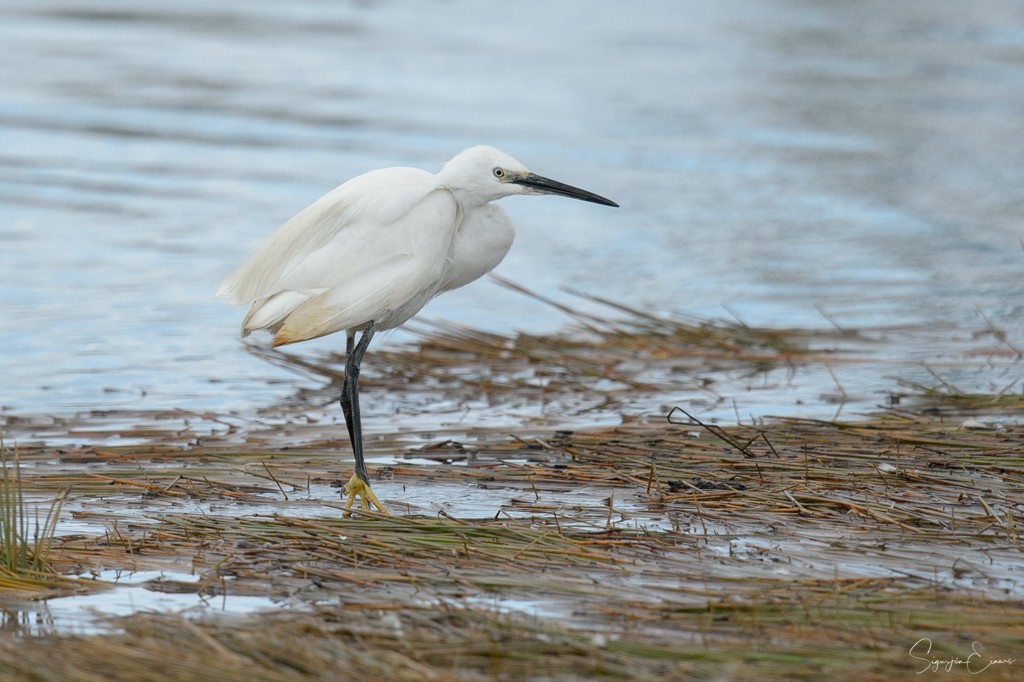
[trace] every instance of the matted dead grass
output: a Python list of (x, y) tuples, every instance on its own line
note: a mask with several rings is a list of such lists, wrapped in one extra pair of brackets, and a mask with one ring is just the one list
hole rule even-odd
[[(352, 465), (340, 425), (303, 417), (302, 399), (261, 420), (197, 413), (96, 413), (75, 420), (7, 419), (17, 437), (24, 495), (43, 504), (67, 489), (65, 530), (51, 549), (50, 561), (68, 576), (108, 575), (111, 570), (193, 574), (198, 580), (153, 579), (144, 586), (152, 592), (193, 593), (209, 605), (198, 614), (142, 613), (104, 620), (84, 633), (46, 620), (44, 608), (26, 623), (24, 600), (61, 596), (53, 585), (0, 586), (0, 675), (11, 679), (158, 680), (399, 679), (892, 679), (929, 671), (947, 659), (960, 675), (984, 669), (983, 679), (1019, 679), (1024, 665), (1024, 552), (1020, 541), (1024, 506), (1024, 397), (1008, 390), (972, 395), (939, 385), (872, 417), (854, 420), (778, 419), (734, 427), (703, 421), (685, 405), (613, 426), (568, 430), (530, 422), (516, 428), (374, 429), (366, 445), (375, 489), (395, 515), (342, 516), (338, 492)], [(707, 326), (706, 343), (676, 338), (697, 329), (652, 319), (604, 328), (590, 319), (595, 342), (499, 336), (448, 328), (413, 349), (382, 354), (376, 389), (418, 391), (424, 383), (463, 402), (503, 393), (494, 404), (530, 399), (538, 389), (591, 401), (616, 405), (670, 375), (644, 371), (653, 363), (727, 362), (751, 366), (822, 362), (806, 335)], [(217, 612), (218, 601), (245, 595), (264, 598), (275, 608), (245, 615)], [(310, 369), (329, 377), (335, 366), (327, 359)]]
[[(333, 491), (342, 475), (340, 444), (313, 442), (284, 450), (210, 445), (178, 450), (169, 446), (24, 450), (22, 461), (50, 462), (25, 476), (27, 489), (41, 494), (70, 485), (82, 502), (75, 517), (110, 527), (104, 535), (62, 537), (52, 554), (70, 572), (164, 568), (198, 573), (198, 583), (155, 582), (150, 589), (196, 591), (214, 602), (222, 594), (264, 595), (280, 602), (282, 609), (264, 615), (207, 617), (141, 614), (116, 620), (113, 635), (19, 637), (0, 644), (0, 670), (25, 679), (260, 679), (345, 678), (358, 672), (395, 679), (734, 676), (850, 679), (912, 672), (927, 664), (907, 653), (917, 640), (929, 636), (939, 651), (969, 654), (972, 641), (982, 642), (991, 657), (1024, 658), (1019, 628), (1024, 622), (1020, 518), (1024, 497), (1024, 429), (1017, 425), (971, 430), (932, 418), (898, 415), (850, 424), (787, 419), (755, 427), (709, 428), (676, 413), (667, 421), (576, 433), (561, 432), (467, 444), (445, 441), (409, 454), (418, 462), (389, 466), (376, 488), (397, 515), (343, 518)], [(1005, 664), (984, 672), (993, 679), (1010, 679), (1019, 671)], [(433, 499), (433, 507), (403, 503), (403, 490)], [(466, 515), (460, 497), (483, 495), (470, 509), (487, 512)]]

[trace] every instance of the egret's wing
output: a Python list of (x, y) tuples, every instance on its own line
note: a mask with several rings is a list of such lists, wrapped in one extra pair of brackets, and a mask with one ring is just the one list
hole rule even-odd
[(453, 194), (428, 173), (414, 169), (386, 169), (355, 178), (321, 199), (284, 225), (253, 258), (222, 285), (221, 293), (235, 301), (251, 303), (242, 331), (243, 335), (260, 328), (276, 331), (275, 345), (308, 339), (376, 321), (381, 330), (399, 325), (418, 311), (441, 288), (444, 267), (461, 212)]
[(435, 293), (437, 286), (424, 287), (422, 269), (417, 258), (409, 254), (401, 254), (379, 262), (359, 273), (342, 286), (331, 288), (299, 305), (284, 319), (273, 340), (273, 345), (277, 346), (315, 338), (346, 329), (362, 327), (370, 321), (380, 319), (405, 306), (415, 306), (409, 317), (422, 307)]
[(249, 310), (242, 323), (242, 335), (247, 336), (253, 331), (261, 329), (269, 329), (273, 331), (277, 331), (287, 316), (298, 307), (323, 292), (322, 289), (293, 291), (286, 290), (252, 303)]
[(458, 221), (458, 205), (448, 190), (440, 189), (423, 198), (412, 211), (380, 231), (379, 238), (366, 248), (373, 255), (339, 282), (298, 305), (277, 326), (273, 345), (277, 346), (318, 337), (342, 330), (362, 328), (373, 320), (381, 330), (398, 326), (417, 313), (442, 287), (451, 244)]
[(384, 261), (409, 250), (413, 235), (404, 234), (400, 226), (408, 228), (407, 217), (426, 208), (434, 224), (426, 226), (433, 239), (443, 238), (445, 229), (449, 245), (458, 209), (453, 196), (440, 186), (435, 176), (425, 171), (411, 168), (390, 168), (371, 172), (348, 181), (318, 200), (285, 223), (250, 260), (223, 283), (217, 293), (235, 303), (256, 303), (271, 299), (284, 291), (300, 292), (325, 289), (339, 285), (374, 262)]

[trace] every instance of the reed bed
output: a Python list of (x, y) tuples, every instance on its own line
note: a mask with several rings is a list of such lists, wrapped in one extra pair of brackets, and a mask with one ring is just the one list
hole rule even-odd
[[(562, 421), (634, 414), (640, 406), (646, 410), (683, 392), (704, 407), (730, 403), (730, 391), (721, 386), (785, 382), (798, 367), (824, 369), (832, 363), (855, 363), (863, 360), (857, 354), (873, 346), (872, 336), (833, 327), (813, 330), (757, 328), (738, 321), (710, 321), (682, 316), (662, 317), (575, 291), (570, 293), (608, 314), (585, 314), (495, 276), (496, 282), (562, 311), (573, 321), (572, 331), (559, 335), (499, 334), (442, 322), (417, 322), (409, 327), (419, 335), (416, 343), (376, 348), (361, 377), (367, 394), (383, 404), (400, 404), (404, 414), (431, 412), (442, 402), (454, 413), (464, 410), (493, 415), (535, 411), (538, 404)], [(328, 381), (321, 387), (303, 389), (286, 405), (307, 413), (311, 406), (332, 405), (337, 399), (344, 366), (343, 356), (331, 353), (314, 358), (253, 343), (247, 349), (269, 362)]]
[[(308, 417), (309, 394), (254, 422), (230, 415), (179, 412), (91, 414), (76, 422), (7, 419), (7, 428), (21, 432), (19, 492), (27, 500), (50, 500), (70, 488), (48, 561), (63, 576), (85, 577), (111, 571), (167, 571), (170, 577), (147, 581), (145, 590), (195, 594), (199, 613), (143, 613), (94, 621), (83, 634), (57, 622), (26, 624), (20, 602), (31, 597), (0, 582), (0, 677), (12, 679), (161, 680), (396, 679), (888, 679), (915, 675), (930, 663), (910, 653), (923, 638), (934, 644), (930, 657), (963, 658), (982, 645), (987, 679), (1019, 679), (1024, 660), (1024, 584), (1021, 527), (1024, 520), (1024, 431), (1016, 388), (982, 396), (940, 385), (904, 388), (910, 395), (875, 415), (857, 420), (775, 419), (729, 426), (701, 419), (687, 403), (613, 425), (569, 429), (535, 422), (508, 428), (376, 429), (366, 443), (376, 489), (395, 514), (342, 516), (338, 489), (350, 473), (349, 451), (338, 424)], [(488, 396), (499, 406), (536, 398), (537, 390), (580, 396), (578, 404), (624, 405), (631, 396), (722, 362), (738, 372), (843, 359), (838, 346), (859, 342), (851, 332), (773, 332), (628, 315), (625, 321), (578, 316), (587, 339), (495, 335), (444, 326), (411, 347), (378, 354), (375, 390), (417, 392), (425, 384), (469, 402)], [(331, 380), (337, 361), (277, 357)], [(115, 433), (129, 442), (92, 435), (74, 446), (46, 444), (55, 434)], [(265, 598), (266, 611), (233, 612), (231, 598)]]
[[(245, 618), (228, 617), (188, 619), (173, 615), (143, 614), (118, 621), (120, 632), (100, 637), (66, 637), (0, 642), (0, 671), (9, 679), (58, 680), (239, 680), (381, 679), (398, 680), (581, 679), (796, 679), (880, 680), (912, 676), (927, 664), (888, 650), (893, 639), (903, 639), (910, 648), (921, 631), (932, 635), (937, 645), (935, 657), (960, 655), (961, 641), (945, 644), (938, 637), (964, 618), (990, 651), (1013, 644), (1004, 623), (1020, 614), (1013, 609), (980, 605), (961, 599), (939, 601), (915, 596), (891, 598), (882, 606), (850, 600), (849, 606), (726, 608), (691, 612), (671, 641), (633, 635), (581, 635), (551, 622), (483, 609), (417, 605), (371, 609), (324, 605), (301, 611), (281, 611)], [(982, 679), (1013, 680), (1013, 665), (995, 665), (983, 672)]]
[[(1019, 576), (1021, 511), (1024, 506), (1024, 430), (1014, 423), (974, 429), (922, 415), (896, 414), (850, 423), (789, 419), (753, 426), (717, 427), (675, 411), (660, 422), (594, 430), (442, 442), (407, 453), (410, 459), (436, 458), (434, 464), (395, 463), (377, 485), (397, 515), (341, 517), (339, 500), (316, 493), (344, 476), (337, 447), (321, 442), (261, 450), (224, 443), (188, 448), (113, 446), (79, 449), (54, 468), (34, 468), (25, 477), (26, 489), (44, 491), (70, 485), (87, 503), (76, 508), (75, 518), (107, 525), (106, 534), (59, 537), (52, 555), (67, 570), (172, 568), (198, 574), (196, 583), (154, 582), (152, 590), (193, 591), (211, 603), (230, 595), (265, 595), (281, 606), (265, 615), (202, 617), (144, 613), (111, 621), (107, 634), (34, 636), (0, 644), (0, 671), (16, 678), (192, 679), (203, 670), (223, 679), (319, 679), (359, 674), (396, 679), (742, 677), (847, 679), (917, 672), (908, 648), (928, 636), (947, 653), (970, 651), (971, 641), (982, 641), (994, 657), (1024, 655), (1016, 629), (1024, 619)], [(494, 495), (486, 515), (468, 517), (440, 508), (402, 507), (402, 489), (429, 489), (442, 501), (477, 489)], [(1012, 665), (985, 671), (991, 679), (1013, 679)], [(55, 456), (42, 447), (24, 454), (29, 462)]]

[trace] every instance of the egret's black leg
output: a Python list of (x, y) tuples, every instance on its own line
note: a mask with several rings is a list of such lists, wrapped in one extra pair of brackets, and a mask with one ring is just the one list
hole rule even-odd
[(376, 324), (372, 322), (363, 332), (357, 344), (352, 333), (348, 334), (346, 348), (347, 353), (344, 379), (340, 401), (351, 443), (355, 462), (355, 473), (345, 488), (345, 493), (348, 497), (345, 507), (346, 513), (350, 510), (356, 496), (360, 496), (362, 509), (370, 509), (371, 505), (375, 507), (383, 514), (389, 513), (375, 496), (370, 487), (364, 460), (358, 390), (358, 379), (362, 359), (376, 330)]
[[(340, 403), (354, 453), (357, 446), (355, 445), (356, 441), (351, 405), (350, 383), (349, 376), (349, 360), (353, 355), (355, 343), (355, 331), (347, 331), (346, 354), (346, 361), (345, 372), (340, 400)], [(361, 442), (360, 444), (360, 454), (361, 452)]]
[(369, 483), (364, 460), (361, 430), (361, 420), (358, 391), (358, 383), (361, 361), (376, 330), (375, 323), (371, 323), (363, 332), (358, 343), (353, 347), (354, 335), (349, 335), (347, 343), (347, 355), (341, 403), (351, 441), (355, 461), (356, 475), (365, 483)]

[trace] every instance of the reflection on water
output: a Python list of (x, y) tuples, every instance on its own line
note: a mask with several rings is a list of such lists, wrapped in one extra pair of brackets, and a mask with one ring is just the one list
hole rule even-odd
[[(103, 633), (108, 634), (117, 631), (116, 618), (141, 612), (182, 614), (187, 616), (200, 617), (221, 613), (244, 614), (270, 609), (280, 605), (265, 596), (229, 595), (225, 594), (207, 595), (187, 586), (200, 580), (197, 576), (169, 571), (141, 571), (132, 573), (113, 570), (104, 570), (91, 577), (114, 584), (109, 590), (11, 605), (0, 605), (0, 633), (24, 636), (49, 636), (61, 634), (85, 635)], [(184, 589), (177, 587), (180, 582)]]
[[(888, 353), (898, 359), (946, 358), (973, 329), (984, 328), (978, 308), (1019, 340), (1024, 310), (1020, 214), (1024, 181), (1024, 15), (1018, 3), (822, 3), (776, 0), (736, 8), (729, 3), (522, 2), (515, 9), (465, 1), (421, 5), (401, 2), (90, 3), (43, 0), (6, 6), (0, 32), (0, 244), (1, 349), (0, 404), (21, 413), (56, 413), (119, 406), (251, 409), (289, 393), (293, 377), (244, 353), (235, 335), (242, 312), (211, 298), (220, 279), (282, 221), (343, 179), (376, 166), (406, 164), (434, 169), (460, 149), (479, 142), (501, 146), (536, 170), (612, 197), (623, 207), (613, 212), (553, 199), (505, 202), (520, 228), (518, 242), (499, 272), (553, 297), (566, 285), (646, 309), (722, 316), (724, 306), (750, 324), (795, 326), (880, 327), (895, 324), (958, 330), (949, 346), (932, 331)], [(539, 304), (484, 282), (435, 301), (425, 314), (490, 329), (554, 330), (565, 320)], [(310, 347), (336, 348), (330, 338)]]

